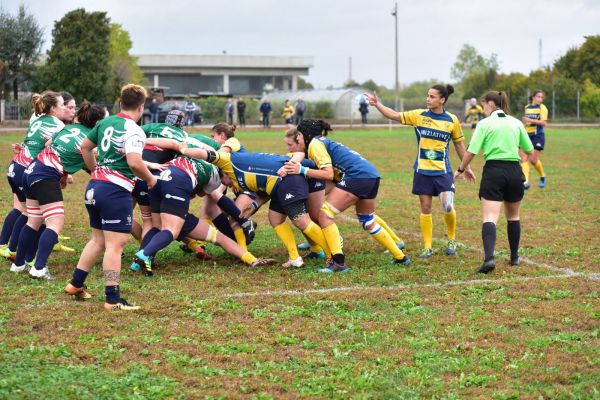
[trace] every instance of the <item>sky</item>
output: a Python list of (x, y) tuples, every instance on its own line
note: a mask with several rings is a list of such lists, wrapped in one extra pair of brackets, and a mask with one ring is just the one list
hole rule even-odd
[[(390, 87), (394, 87), (395, 75), (393, 0), (286, 0), (176, 0), (172, 2), (149, 0), (53, 0), (26, 0), (25, 5), (45, 30), (44, 52), (51, 47), (54, 22), (73, 9), (84, 8), (88, 11), (106, 11), (112, 22), (120, 24), (129, 32), (133, 43), (132, 54), (204, 54), (265, 55), (314, 56), (314, 66), (305, 78), (317, 88), (339, 87), (350, 77), (349, 58), (353, 59), (351, 78), (360, 83), (370, 79)], [(471, 44), (483, 55), (497, 54), (501, 73), (518, 72), (527, 73), (539, 67), (539, 40), (542, 39), (542, 65), (549, 65), (569, 49), (584, 42), (584, 36), (600, 34), (600, 0), (505, 0), (496, 2), (476, 0), (400, 0), (398, 4), (398, 27), (399, 81), (401, 85), (433, 78), (443, 82), (450, 82), (450, 69), (464, 43)], [(0, 0), (0, 8), (15, 14), (21, 2), (17, 0)]]

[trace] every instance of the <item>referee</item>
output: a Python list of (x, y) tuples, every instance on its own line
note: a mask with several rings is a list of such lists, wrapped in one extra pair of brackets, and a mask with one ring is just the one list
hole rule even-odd
[(455, 179), (464, 174), (466, 178), (473, 179), (472, 172), (466, 169), (473, 158), (483, 149), (485, 162), (480, 186), (479, 195), (481, 201), (483, 218), (482, 235), (485, 257), (484, 262), (476, 272), (483, 273), (488, 273), (495, 269), (494, 252), (496, 237), (496, 225), (503, 202), (507, 223), (507, 231), (511, 255), (510, 260), (510, 265), (515, 266), (520, 264), (518, 253), (521, 229), (519, 213), (520, 203), (524, 195), (523, 185), (525, 178), (519, 163), (519, 148), (529, 155), (534, 149), (522, 123), (515, 118), (508, 115), (509, 109), (506, 92), (490, 91), (482, 99), (484, 114), (488, 117), (479, 122), (466, 152), (459, 167), (455, 173)]

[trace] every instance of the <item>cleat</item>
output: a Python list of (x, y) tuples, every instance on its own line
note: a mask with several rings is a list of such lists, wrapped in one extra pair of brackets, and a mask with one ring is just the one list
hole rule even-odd
[(20, 266), (18, 266), (14, 263), (13, 262), (10, 268), (10, 272), (18, 273), (23, 271), (29, 266), (26, 264), (24, 264)]
[(428, 249), (424, 249), (422, 253), (419, 256), (419, 258), (424, 259), (426, 259), (434, 255), (433, 249), (429, 248)]
[(195, 250), (194, 251), (195, 257), (201, 260), (210, 260), (213, 258), (212, 257), (206, 250), (204, 246), (197, 246)]
[(478, 268), (477, 273), (482, 273), (486, 274), (494, 270), (495, 268), (495, 263), (493, 259), (483, 263), (479, 269)]
[(328, 261), (328, 266), (324, 268), (315, 270), (318, 273), (324, 273), (328, 274), (337, 273), (345, 273), (349, 272), (349, 268), (343, 264), (341, 264), (334, 262), (329, 263)]
[(248, 245), (250, 245), (253, 240), (254, 240), (256, 232), (257, 225), (258, 225), (255, 221), (251, 220), (249, 220), (242, 224), (242, 228), (245, 236), (247, 246)]
[(70, 240), (71, 238), (71, 237), (59, 235), (58, 237), (59, 241), (63, 241)]
[(185, 243), (180, 243), (179, 248), (185, 253), (189, 253), (193, 252), (193, 250), (187, 247), (189, 246)]
[(510, 261), (510, 265), (513, 266), (519, 266), (521, 262), (521, 261), (520, 257), (516, 256), (518, 257), (514, 258), (511, 257)]
[[(396, 245), (399, 250), (403, 250), (405, 248), (405, 244), (402, 240), (401, 242), (396, 243)], [(389, 252), (389, 250), (385, 250), (384, 253), (384, 254), (388, 254)]]
[(284, 268), (292, 268), (290, 267), (298, 268), (303, 266), (304, 264), (303, 260), (301, 256), (297, 257), (299, 258), (294, 259), (290, 259), (286, 262), (281, 265)]
[(400, 265), (409, 266), (411, 263), (410, 259), (406, 256), (405, 256), (401, 259), (393, 259), (391, 263), (395, 265)]
[(453, 256), (456, 255), (456, 243), (455, 239), (449, 239), (447, 245), (445, 252), (445, 254), (449, 256)]
[(141, 269), (141, 267), (139, 263), (138, 262), (134, 260), (131, 264), (129, 269), (135, 272), (139, 272)]
[(81, 288), (77, 288), (70, 283), (68, 283), (64, 290), (64, 292), (68, 295), (72, 296), (74, 300), (81, 301), (83, 301), (89, 299), (93, 296), (91, 293), (86, 290), (87, 289), (85, 285)]
[(315, 252), (311, 251), (302, 258), (306, 259), (325, 259), (326, 256), (324, 251), (322, 250), (318, 251), (320, 252)]
[(75, 249), (67, 246), (59, 242), (60, 243), (55, 244), (53, 248), (53, 251), (60, 252), (75, 252)]
[(108, 311), (133, 311), (141, 309), (139, 308), (141, 307), (128, 303), (125, 299), (121, 298), (118, 303), (114, 304), (106, 303), (104, 305), (104, 309)]
[(145, 255), (142, 249), (135, 254), (135, 257), (134, 262), (138, 263), (140, 266), (143, 273), (147, 276), (151, 276), (153, 275), (152, 264), (152, 258)]
[(308, 242), (304, 242), (297, 245), (297, 248), (303, 250), (308, 250), (310, 248), (310, 244)]
[(545, 177), (540, 177), (539, 186), (539, 188), (544, 189), (546, 186), (546, 177), (544, 176)]
[(526, 181), (523, 185), (524, 190), (528, 190), (530, 188), (530, 184), (527, 182)]
[(39, 270), (32, 266), (29, 271), (29, 276), (34, 279), (36, 279), (55, 280), (55, 277), (49, 273), (47, 267), (45, 267)]
[(277, 260), (269, 258), (258, 258), (258, 259), (251, 263), (249, 266), (253, 268), (263, 266), (268, 266), (273, 265), (277, 263)]
[(7, 246), (0, 251), (0, 257), (1, 257), (14, 261), (14, 260), (16, 256), (16, 251), (11, 251)]

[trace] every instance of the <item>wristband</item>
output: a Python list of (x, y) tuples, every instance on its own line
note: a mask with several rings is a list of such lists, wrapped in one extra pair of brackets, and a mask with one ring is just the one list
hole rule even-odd
[(258, 210), (259, 206), (257, 202), (255, 201), (254, 200), (251, 204), (254, 209), (257, 210)]
[(461, 170), (459, 166), (457, 169), (457, 172), (461, 173), (461, 174), (465, 172), (465, 170), (463, 169)]
[(301, 165), (299, 171), (299, 173), (305, 175), (303, 176), (307, 176), (308, 168)]

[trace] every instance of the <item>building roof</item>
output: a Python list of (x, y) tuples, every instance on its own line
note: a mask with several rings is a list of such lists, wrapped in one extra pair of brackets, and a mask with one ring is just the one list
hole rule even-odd
[(201, 68), (205, 67), (212, 68), (275, 68), (306, 69), (313, 67), (314, 62), (312, 56), (261, 56), (239, 55), (178, 55), (156, 54), (135, 55), (138, 60), (138, 65), (142, 68), (164, 67), (171, 68)]

